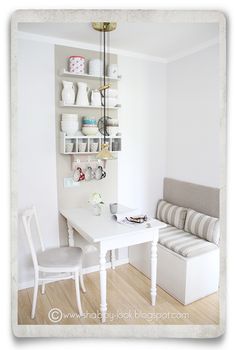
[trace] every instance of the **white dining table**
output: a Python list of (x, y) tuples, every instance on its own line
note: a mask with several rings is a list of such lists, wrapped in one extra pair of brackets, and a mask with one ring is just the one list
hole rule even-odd
[[(159, 233), (159, 229), (165, 227), (167, 224), (155, 219), (151, 219), (149, 223), (137, 224), (132, 224), (128, 225), (117, 222), (114, 217), (110, 213), (109, 208), (105, 208), (100, 216), (94, 216), (90, 208), (70, 208), (68, 209), (61, 209), (60, 212), (67, 221), (68, 229), (69, 243), (70, 247), (74, 245), (73, 232), (75, 230), (85, 239), (90, 243), (94, 244), (98, 247), (99, 253), (100, 277), (100, 294), (101, 302), (100, 306), (101, 318), (103, 324), (106, 320), (107, 304), (106, 295), (107, 285), (106, 270), (106, 253), (112, 250), (144, 243), (147, 242), (151, 242), (151, 257), (150, 261), (151, 267), (151, 303), (154, 307), (156, 300), (157, 293), (156, 282), (157, 260), (157, 245)], [(118, 210), (120, 214), (122, 211), (126, 212), (129, 208), (119, 205)]]

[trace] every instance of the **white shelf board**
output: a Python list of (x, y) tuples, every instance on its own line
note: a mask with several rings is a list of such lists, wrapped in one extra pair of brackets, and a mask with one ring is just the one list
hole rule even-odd
[[(84, 74), (72, 73), (64, 69), (61, 69), (59, 72), (60, 75), (63, 76), (69, 77), (82, 78), (94, 79), (98, 80), (103, 79), (103, 76), (98, 76), (94, 75)], [(109, 81), (119, 81), (121, 78), (121, 76), (118, 76), (118, 78), (113, 78), (106, 76), (106, 80)]]
[[(103, 139), (105, 137), (102, 135), (94, 135), (90, 136), (80, 135), (76, 135), (70, 136), (66, 135), (65, 138), (66, 139), (93, 139), (95, 138), (99, 139)], [(106, 139), (112, 139), (110, 138), (115, 139), (113, 138), (117, 139), (121, 139), (121, 136), (106, 136)]]
[[(65, 152), (62, 154), (69, 155), (86, 155), (97, 154), (100, 152), (93, 152), (87, 151), (89, 152)], [(112, 153), (116, 153), (121, 151), (109, 151)]]
[[(78, 108), (82, 108), (97, 109), (101, 109), (104, 107), (102, 106), (95, 106), (87, 105), (89, 106), (84, 106), (73, 104), (66, 104), (62, 101), (60, 101), (60, 107)], [(122, 106), (118, 105), (114, 107), (108, 107), (107, 105), (106, 109), (111, 109), (116, 110), (120, 108)]]

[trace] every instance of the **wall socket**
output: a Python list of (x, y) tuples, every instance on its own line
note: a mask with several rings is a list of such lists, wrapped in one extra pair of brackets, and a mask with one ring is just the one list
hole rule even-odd
[(64, 178), (64, 188), (78, 187), (80, 186), (80, 182), (76, 182), (72, 179), (74, 178)]

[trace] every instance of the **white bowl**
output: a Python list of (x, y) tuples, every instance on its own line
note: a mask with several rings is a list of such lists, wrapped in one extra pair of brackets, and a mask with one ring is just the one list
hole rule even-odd
[(92, 127), (82, 127), (82, 133), (87, 136), (97, 135), (96, 134), (98, 133), (98, 127), (96, 126)]
[(116, 136), (117, 132), (118, 132), (119, 128), (115, 126), (108, 126), (106, 129), (110, 137), (111, 135), (112, 137)]
[(119, 122), (118, 119), (114, 118), (109, 118), (107, 124), (107, 128), (108, 126), (111, 127), (109, 126), (114, 127), (118, 127), (119, 126)]
[(74, 120), (69, 121), (71, 120), (67, 120), (65, 121), (61, 121), (61, 126), (66, 126), (64, 127), (71, 126), (78, 126), (78, 121), (72, 121)]
[(69, 123), (62, 121), (61, 123), (61, 127), (62, 131), (66, 133), (68, 135), (74, 135), (78, 130), (79, 125), (78, 122), (73, 122)]
[(62, 121), (71, 121), (78, 122), (78, 115), (76, 114), (62, 114)]
[(61, 127), (62, 131), (64, 131), (68, 129), (72, 129), (71, 128), (76, 130), (77, 132), (79, 125), (79, 123), (77, 122), (66, 122), (62, 121), (61, 123)]
[(65, 130), (62, 131), (65, 132), (67, 136), (74, 136), (76, 134), (77, 130), (76, 128), (76, 130), (72, 128), (70, 130), (69, 128)]

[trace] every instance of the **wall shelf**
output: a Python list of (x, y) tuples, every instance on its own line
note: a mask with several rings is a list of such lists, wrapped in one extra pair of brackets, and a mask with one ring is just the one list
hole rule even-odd
[[(60, 101), (60, 107), (77, 108), (83, 108), (96, 109), (100, 109), (104, 107), (101, 106), (92, 106), (90, 105), (86, 106), (82, 106), (74, 104), (66, 104), (62, 101)], [(122, 106), (120, 105), (116, 105), (118, 106), (112, 107), (107, 106), (106, 108), (109, 109), (117, 110), (118, 109)]]
[[(103, 135), (99, 133), (93, 136), (85, 136), (80, 133), (79, 135), (68, 136), (65, 132), (60, 132), (60, 153), (64, 155), (89, 156), (89, 155), (94, 156), (101, 151), (101, 147), (103, 143)], [(91, 85), (96, 84), (92, 80), (101, 82), (103, 80), (103, 76), (99, 76), (86, 74), (78, 74), (69, 72), (66, 68), (58, 69), (58, 77), (69, 77), (71, 82), (73, 79), (80, 79), (91, 84)], [(68, 108), (78, 109), (77, 114), (80, 110), (87, 109), (83, 111), (83, 115), (89, 114), (90, 109), (94, 111), (93, 114), (100, 118), (100, 116), (103, 106), (95, 106), (89, 105), (83, 106), (75, 104), (65, 104), (61, 99), (58, 104), (60, 108)], [(106, 142), (108, 146), (110, 152), (115, 153), (121, 151), (122, 147), (122, 141), (121, 136), (106, 136)], [(121, 75), (116, 78), (111, 78), (106, 75), (106, 82), (113, 82), (114, 88), (118, 89), (117, 88), (118, 82), (121, 78)], [(120, 103), (115, 106), (106, 106), (107, 110), (119, 110), (121, 107)], [(85, 142), (86, 146), (85, 152), (84, 149), (85, 145), (80, 147), (84, 152), (79, 152), (79, 144)], [(91, 144), (97, 143), (98, 145), (97, 149)], [(72, 149), (72, 145), (68, 146), (66, 145), (70, 143), (74, 144)], [(68, 150), (73, 150), (70, 152), (66, 152), (66, 148)], [(96, 149), (96, 152), (90, 151)], [(113, 113), (115, 116), (116, 114), (114, 111)], [(76, 83), (77, 80), (73, 81)], [(61, 110), (62, 114), (64, 112)]]
[[(86, 74), (82, 74), (72, 73), (64, 69), (61, 69), (59, 72), (60, 76), (79, 78), (90, 79), (98, 80), (103, 79), (103, 76), (98, 76)], [(119, 81), (121, 78), (121, 76), (118, 76), (118, 78), (113, 78), (106, 76), (106, 80), (109, 81)]]
[[(89, 155), (96, 154), (101, 150), (101, 146), (103, 142), (103, 135), (88, 136), (78, 135), (69, 136), (64, 133), (65, 132), (60, 132), (60, 152), (61, 154), (72, 155)], [(109, 146), (109, 149), (112, 153), (121, 151), (121, 136), (106, 136), (106, 140)], [(86, 143), (86, 151), (84, 152), (80, 152), (78, 151), (78, 147), (80, 142)], [(95, 152), (91, 152), (90, 148), (92, 143), (94, 143), (94, 142), (98, 143), (98, 150)], [(73, 143), (73, 151), (71, 152), (66, 152), (66, 143)]]

